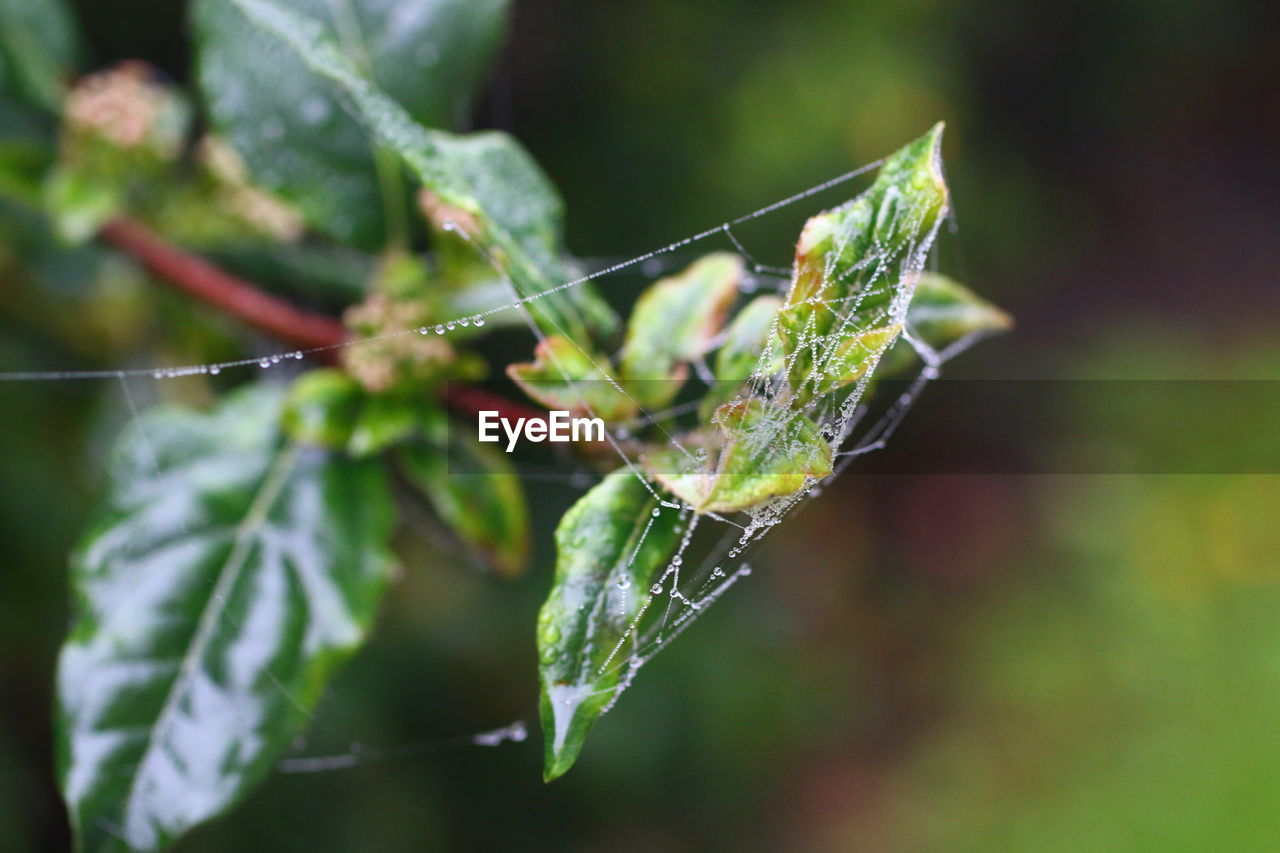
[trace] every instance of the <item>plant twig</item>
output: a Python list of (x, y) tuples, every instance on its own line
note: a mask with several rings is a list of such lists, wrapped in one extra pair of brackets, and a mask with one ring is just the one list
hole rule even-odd
[[(338, 319), (306, 311), (267, 293), (252, 283), (231, 274), (190, 253), (171, 245), (140, 222), (121, 215), (107, 223), (99, 232), (101, 239), (131, 256), (156, 277), (182, 292), (220, 309), (253, 327), (289, 344), (305, 349), (339, 347), (350, 340), (349, 332)], [(448, 382), (440, 392), (445, 404), (458, 414), (475, 415), (484, 410), (496, 411), (505, 418), (543, 419), (545, 413), (484, 390)], [(333, 361), (333, 351), (317, 354), (322, 361)]]
[(341, 322), (332, 318), (304, 311), (283, 300), (266, 293), (254, 285), (224, 271), (196, 256), (170, 245), (144, 225), (128, 217), (117, 217), (105, 225), (99, 233), (102, 239), (130, 255), (155, 276), (181, 291), (229, 313), (256, 328), (292, 345), (307, 348), (339, 346), (348, 339), (347, 331)]

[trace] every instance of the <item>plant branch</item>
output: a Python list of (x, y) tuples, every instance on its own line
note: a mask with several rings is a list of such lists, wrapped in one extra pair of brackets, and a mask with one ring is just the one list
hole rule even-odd
[(179, 290), (225, 311), (250, 325), (287, 343), (304, 348), (341, 346), (349, 337), (341, 321), (304, 311), (283, 300), (266, 293), (254, 285), (224, 271), (196, 256), (174, 247), (136, 220), (121, 216), (107, 223), (100, 231), (101, 238), (135, 258), (149, 272)]
[[(351, 339), (346, 327), (336, 319), (302, 310), (288, 302), (265, 292), (254, 284), (231, 274), (195, 255), (173, 246), (140, 222), (121, 215), (107, 223), (99, 232), (100, 238), (132, 257), (157, 278), (184, 293), (220, 309), (253, 327), (291, 345), (306, 349), (339, 347)], [(496, 411), (504, 418), (544, 419), (545, 413), (484, 390), (455, 383), (446, 383), (440, 393), (446, 405), (458, 414), (475, 415), (484, 410)], [(324, 361), (333, 361), (331, 351), (314, 354)]]

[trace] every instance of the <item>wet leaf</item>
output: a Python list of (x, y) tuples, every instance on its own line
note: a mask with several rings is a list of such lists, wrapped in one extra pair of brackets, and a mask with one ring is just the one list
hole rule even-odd
[(942, 123), (886, 159), (872, 187), (847, 204), (814, 217), (806, 223), (797, 246), (793, 281), (777, 327), (789, 365), (793, 389), (802, 387), (812, 371), (825, 369), (824, 364), (846, 339), (901, 322), (917, 272), (948, 203), (948, 191), (941, 170), (940, 151)]
[(435, 223), (468, 234), (506, 275), (536, 321), (546, 331), (586, 342), (591, 332), (609, 332), (615, 323), (612, 313), (587, 282), (556, 290), (572, 278), (561, 247), (562, 203), (553, 186), (526, 151), (506, 133), (489, 132), (460, 136), (423, 127), (393, 99), (381, 91), (344, 55), (320, 21), (284, 8), (270, 0), (229, 0), (246, 19), (289, 49), (317, 75), (335, 85), (379, 142), (399, 154), (433, 197)]
[[(917, 339), (940, 353), (964, 338), (1008, 330), (1013, 327), (1013, 318), (1007, 313), (950, 278), (936, 273), (922, 273), (917, 281), (907, 315), (907, 325)], [(879, 376), (900, 372), (919, 359), (907, 340), (899, 340), (885, 355), (878, 370)]]
[(577, 759), (588, 731), (621, 689), (620, 681), (629, 653), (626, 638), (633, 623), (651, 599), (649, 585), (656, 572), (670, 557), (678, 546), (677, 513), (667, 509), (654, 517), (657, 501), (632, 471), (620, 468), (585, 494), (563, 517), (556, 531), (557, 562), (553, 586), (537, 620), (541, 689), (541, 720), (545, 741), (544, 779), (551, 781), (566, 772)]
[(169, 407), (150, 411), (126, 434), (117, 450), (104, 504), (72, 559), (76, 619), (61, 653), (58, 676), (58, 766), (79, 849), (97, 851), (160, 850), (194, 826), (226, 811), (262, 779), (306, 723), (329, 677), (365, 638), (392, 571), (387, 543), (394, 519), (382, 468), (286, 440), (279, 428), (283, 392), (263, 384), (234, 393), (207, 414)]
[(399, 458), (406, 476), (428, 499), (438, 515), (465, 543), (479, 550), (502, 575), (512, 578), (521, 574), (527, 561), (530, 545), (528, 507), (518, 474), (504, 453), (478, 441), (463, 425), (455, 423), (445, 430), (433, 430), (437, 435), (435, 441), (424, 440), (408, 443), (401, 448)]
[(540, 342), (535, 349), (535, 362), (509, 365), (506, 370), (507, 374), (529, 396), (549, 409), (562, 410), (579, 415), (599, 417), (608, 422), (624, 420), (635, 414), (636, 404), (629, 389), (625, 390), (607, 371), (609, 360), (602, 356), (588, 354), (567, 338), (553, 335)]
[(679, 274), (661, 279), (648, 288), (636, 302), (629, 319), (626, 339), (620, 359), (620, 373), (643, 408), (658, 408), (668, 405), (675, 397), (688, 371), (688, 362), (704, 355), (721, 329), (726, 314), (738, 294), (738, 286), (743, 272), (741, 257), (728, 253), (715, 253), (699, 259)]
[[(281, 48), (276, 38), (254, 26), (226, 0), (200, 0), (193, 11), (199, 55), (198, 77), (215, 126), (246, 160), (257, 182), (299, 206), (311, 226), (338, 240), (375, 248), (383, 244), (387, 203), (396, 207), (391, 216), (406, 217), (409, 203), (398, 168), (379, 176), (372, 136), (346, 109), (341, 87), (311, 72), (302, 60)], [(291, 0), (290, 8), (311, 18), (333, 33), (343, 55), (372, 79), (416, 121), (430, 127), (450, 127), (473, 95), (502, 36), (507, 0), (338, 0)]]
[(699, 512), (731, 512), (755, 507), (772, 498), (788, 496), (832, 472), (832, 448), (810, 419), (785, 407), (770, 406), (758, 398), (724, 404), (713, 416), (719, 433), (715, 441), (706, 442), (702, 449), (710, 449), (703, 460), (691, 452), (665, 447), (645, 455), (645, 469), (667, 489)]

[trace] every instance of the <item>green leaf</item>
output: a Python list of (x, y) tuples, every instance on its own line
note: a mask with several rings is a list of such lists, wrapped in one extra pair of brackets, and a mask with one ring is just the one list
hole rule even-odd
[(306, 724), (332, 672), (364, 641), (393, 569), (387, 545), (394, 519), (383, 468), (285, 440), (279, 428), (283, 392), (261, 384), (235, 393), (205, 414), (174, 408), (154, 409), (133, 425), (118, 447), (104, 505), (72, 558), (76, 619), (58, 663), (58, 764), (79, 850), (161, 850), (194, 826), (226, 811), (262, 779)]
[[(916, 338), (939, 353), (964, 338), (1008, 330), (1013, 327), (1013, 319), (1009, 314), (948, 277), (934, 273), (922, 273), (917, 281), (907, 315), (907, 326)], [(884, 356), (877, 374), (884, 375), (900, 372), (917, 360), (916, 352), (906, 340), (899, 340)]]
[(586, 281), (571, 288), (554, 289), (570, 281), (570, 272), (563, 262), (560, 242), (562, 206), (554, 187), (520, 145), (505, 133), (491, 132), (462, 136), (426, 129), (374, 84), (341, 52), (320, 22), (286, 9), (269, 0), (229, 0), (246, 18), (291, 49), (314, 73), (335, 84), (364, 123), (382, 144), (398, 153), (432, 195), (435, 217), (455, 230), (468, 234), (502, 271), (544, 332), (562, 334), (584, 343), (592, 332), (609, 333), (615, 323), (612, 313)]
[(428, 499), (439, 516), (466, 544), (478, 549), (503, 576), (514, 577), (521, 573), (527, 561), (530, 545), (528, 509), (519, 476), (504, 453), (479, 442), (460, 424), (454, 422), (435, 445), (426, 441), (408, 443), (401, 449), (399, 457), (406, 476)]
[(540, 712), (545, 741), (544, 778), (549, 782), (566, 772), (577, 758), (589, 729), (617, 696), (628, 653), (622, 648), (633, 624), (652, 599), (648, 586), (656, 571), (669, 559), (678, 545), (677, 512), (666, 511), (654, 516), (658, 501), (630, 469), (618, 469), (589, 491), (564, 515), (556, 531), (557, 561), (553, 586), (538, 618), (541, 693)]
[(815, 396), (810, 373), (839, 367), (845, 356), (841, 344), (850, 338), (900, 322), (915, 277), (948, 204), (948, 191), (941, 169), (940, 149), (943, 126), (940, 122), (929, 132), (887, 158), (871, 188), (847, 204), (814, 217), (806, 223), (797, 246), (793, 280), (777, 328), (790, 369), (792, 388), (801, 389), (808, 380), (810, 388), (796, 394), (800, 406)]
[[(395, 168), (380, 174), (370, 133), (347, 112), (341, 87), (313, 73), (300, 58), (282, 50), (274, 36), (254, 26), (226, 0), (200, 0), (195, 7), (200, 82), (215, 125), (244, 157), (257, 181), (297, 205), (312, 226), (336, 239), (374, 248), (383, 244), (387, 213), (402, 220), (408, 213), (408, 201)], [(341, 47), (341, 52), (423, 125), (451, 127), (476, 91), (501, 36), (508, 3), (501, 0), (294, 0), (289, 7), (323, 25)]]
[(526, 394), (549, 409), (568, 411), (575, 414), (599, 417), (608, 422), (625, 420), (636, 413), (636, 400), (607, 371), (608, 359), (603, 356), (588, 354), (572, 341), (562, 336), (550, 336), (536, 345), (534, 362), (508, 365), (506, 373)]
[(74, 72), (78, 54), (78, 37), (70, 8), (61, 0), (0, 0), (0, 95), (10, 96), (53, 113), (60, 111), (67, 85)]
[(701, 258), (677, 275), (661, 279), (648, 288), (637, 301), (629, 319), (626, 339), (620, 359), (620, 373), (643, 408), (665, 407), (674, 399), (687, 375), (687, 363), (705, 354), (720, 330), (726, 314), (736, 297), (743, 270), (741, 257), (730, 253), (714, 253)]
[(419, 410), (424, 403), (403, 391), (394, 390), (386, 392), (370, 394), (366, 397), (355, 422), (347, 449), (357, 458), (372, 455), (408, 438), (415, 430), (419, 421)]
[(282, 426), (288, 436), (297, 441), (335, 449), (345, 448), (351, 438), (364, 401), (364, 391), (360, 384), (343, 371), (331, 368), (310, 371), (299, 378), (291, 387), (282, 416)]
[(792, 495), (816, 479), (829, 475), (832, 470), (832, 449), (815, 424), (805, 416), (785, 407), (768, 405), (758, 398), (727, 403), (717, 410), (712, 420), (720, 429), (715, 441), (708, 442), (710, 452), (701, 457), (669, 447), (646, 454), (645, 467), (662, 485), (698, 512), (731, 512), (755, 507), (770, 499)]
[(779, 348), (775, 346), (764, 364), (760, 363), (766, 344), (770, 341), (777, 314), (783, 303), (780, 297), (773, 295), (764, 295), (756, 298), (741, 309), (728, 326), (723, 341), (716, 355), (714, 370), (716, 384), (705, 395), (700, 407), (702, 419), (707, 421), (717, 407), (731, 398), (755, 375), (767, 377), (781, 370), (784, 366)]

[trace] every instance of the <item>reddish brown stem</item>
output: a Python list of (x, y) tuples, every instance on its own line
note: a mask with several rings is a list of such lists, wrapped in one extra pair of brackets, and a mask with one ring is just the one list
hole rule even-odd
[(346, 328), (336, 319), (303, 311), (212, 265), (198, 257), (171, 246), (141, 223), (126, 217), (117, 217), (99, 231), (103, 239), (132, 256), (152, 274), (176, 288), (237, 317), (254, 327), (290, 344), (304, 348), (331, 347), (341, 345), (347, 338)]
[[(107, 223), (98, 233), (101, 238), (132, 257), (157, 278), (205, 303), (216, 307), (258, 329), (294, 346), (306, 349), (339, 347), (350, 339), (346, 327), (336, 319), (302, 310), (279, 298), (269, 295), (253, 284), (230, 274), (194, 255), (171, 245), (144, 225), (123, 215)], [(475, 415), (484, 410), (494, 410), (507, 419), (545, 417), (545, 413), (478, 388), (449, 383), (441, 392), (447, 406), (458, 414)], [(324, 361), (333, 361), (331, 352), (312, 354)]]

